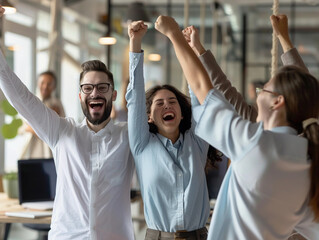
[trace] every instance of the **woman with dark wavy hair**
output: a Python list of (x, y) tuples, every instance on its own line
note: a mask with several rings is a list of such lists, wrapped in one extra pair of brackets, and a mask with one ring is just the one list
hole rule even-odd
[[(158, 91), (163, 90), (167, 90), (171, 92), (175, 95), (179, 105), (181, 109), (181, 112), (183, 117), (180, 122), (179, 127), (179, 132), (183, 134), (188, 130), (191, 128), (191, 123), (192, 113), (191, 106), (189, 98), (184, 94), (174, 87), (170, 85), (157, 85), (147, 90), (145, 96), (146, 94), (146, 113), (150, 116), (151, 112), (154, 96), (155, 97)], [(149, 131), (153, 133), (158, 133), (158, 127), (153, 123), (155, 122), (149, 122)]]
[[(147, 29), (143, 22), (132, 22), (129, 27), (128, 32), (130, 39), (130, 81), (126, 95), (128, 110), (128, 126), (130, 147), (134, 158), (144, 204), (145, 219), (148, 227), (145, 240), (164, 239), (168, 240), (177, 238), (186, 239), (207, 239), (206, 223), (209, 216), (210, 207), (205, 174), (205, 167), (208, 148), (208, 144), (194, 134), (195, 123), (192, 118), (192, 107), (188, 98), (178, 90), (171, 85), (156, 86), (148, 90), (145, 97), (145, 91), (143, 73), (143, 52), (141, 48), (141, 41)], [(196, 105), (197, 101), (195, 95), (191, 96), (192, 105)]]

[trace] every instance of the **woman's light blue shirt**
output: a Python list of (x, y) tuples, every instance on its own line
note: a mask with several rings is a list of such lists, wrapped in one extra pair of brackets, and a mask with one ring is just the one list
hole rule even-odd
[(193, 130), (195, 124), (193, 123), (191, 129), (186, 131), (184, 135), (181, 134), (178, 140), (174, 144), (168, 139), (158, 134), (154, 134), (149, 132), (148, 118), (146, 112), (146, 106), (144, 80), (143, 73), (143, 53), (134, 53), (130, 52), (130, 82), (128, 86), (126, 97), (128, 110), (128, 123), (130, 146), (133, 154), (144, 203), (144, 212), (146, 221), (149, 228), (169, 232), (175, 232), (178, 230), (186, 230), (190, 231), (204, 227), (209, 215), (209, 201), (206, 181), (204, 169), (207, 156), (208, 144), (195, 135)]
[(203, 105), (195, 108), (197, 120), (196, 133), (210, 144), (219, 149), (231, 159), (232, 163), (225, 177), (219, 193), (209, 231), (208, 239), (213, 240), (255, 239), (266, 240), (286, 240), (295, 229), (308, 239), (319, 239), (319, 224), (313, 222), (313, 214), (308, 204), (308, 197), (310, 186), (310, 179), (309, 175), (310, 161), (307, 157), (307, 150), (308, 144), (306, 139), (297, 135), (297, 133), (293, 128), (286, 126), (273, 128), (269, 131), (264, 130), (262, 123), (252, 123), (241, 118), (225, 98), (216, 90), (212, 90), (208, 95)]

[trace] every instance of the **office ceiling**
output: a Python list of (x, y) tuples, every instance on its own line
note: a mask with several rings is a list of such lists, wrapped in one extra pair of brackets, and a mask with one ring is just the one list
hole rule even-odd
[[(247, 24), (248, 32), (258, 31), (261, 33), (270, 33), (271, 29), (269, 17), (272, 13), (273, 0), (220, 0), (218, 1), (208, 0), (137, 0), (143, 2), (150, 17), (154, 22), (159, 14), (167, 15), (169, 12), (181, 25), (184, 21), (184, 6), (187, 1), (189, 4), (189, 24), (200, 26), (200, 7), (201, 3), (206, 3), (206, 8), (205, 26), (207, 32), (210, 33), (213, 25), (213, 7), (215, 2), (219, 2), (223, 7), (225, 13), (225, 6), (230, 7), (231, 13), (219, 18), (219, 21), (228, 21), (232, 31), (242, 32), (242, 27), (241, 23), (243, 13), (247, 13), (249, 16)], [(293, 39), (297, 45), (302, 45), (306, 60), (317, 65), (319, 62), (319, 29), (319, 0), (279, 0), (279, 12), (289, 15), (289, 23), (293, 33)], [(78, 13), (80, 17), (82, 16), (87, 18), (96, 20), (98, 16), (106, 13), (107, 9), (107, 0), (64, 0), (65, 5)], [(111, 0), (112, 8), (117, 11), (113, 11), (112, 15), (113, 19), (118, 13), (123, 19), (127, 11), (127, 7), (134, 0)], [(257, 34), (254, 41), (260, 44), (260, 49), (270, 49), (269, 41), (266, 41), (263, 34)], [(48, 5), (52, 0), (18, 0), (21, 1), (38, 2)], [(237, 21), (237, 28), (233, 23)], [(167, 10), (170, 5), (170, 11)], [(307, 34), (312, 33), (312, 35)]]

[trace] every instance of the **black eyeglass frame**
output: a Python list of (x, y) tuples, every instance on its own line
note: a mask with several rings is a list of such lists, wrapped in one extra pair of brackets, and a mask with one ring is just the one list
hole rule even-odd
[[(113, 87), (114, 86), (110, 83), (99, 83), (97, 84), (82, 84), (80, 85), (80, 89), (84, 94), (88, 94), (92, 93), (95, 87), (96, 87), (98, 92), (102, 93), (106, 93), (110, 90), (109, 89)], [(83, 86), (90, 86), (93, 88), (89, 91), (85, 91), (83, 90)], [(102, 90), (98, 87), (101, 86), (105, 86), (106, 84), (107, 88), (106, 90)]]

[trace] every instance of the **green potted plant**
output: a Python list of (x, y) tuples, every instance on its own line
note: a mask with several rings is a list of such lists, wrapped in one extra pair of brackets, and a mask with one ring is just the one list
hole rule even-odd
[[(18, 113), (17, 112), (10, 104), (7, 100), (2, 100), (0, 103), (0, 107), (4, 113), (4, 114), (10, 116), (12, 120), (7, 123), (4, 123), (1, 127), (1, 133), (4, 139), (12, 139), (16, 137), (18, 133), (18, 129), (22, 126), (23, 123), (21, 119), (17, 117)], [(3, 175), (3, 187), (9, 198), (18, 198), (18, 179), (17, 172), (11, 172)]]
[(19, 194), (18, 185), (18, 177), (17, 172), (11, 172), (3, 175), (3, 185), (4, 191), (10, 199), (11, 198), (18, 198)]

